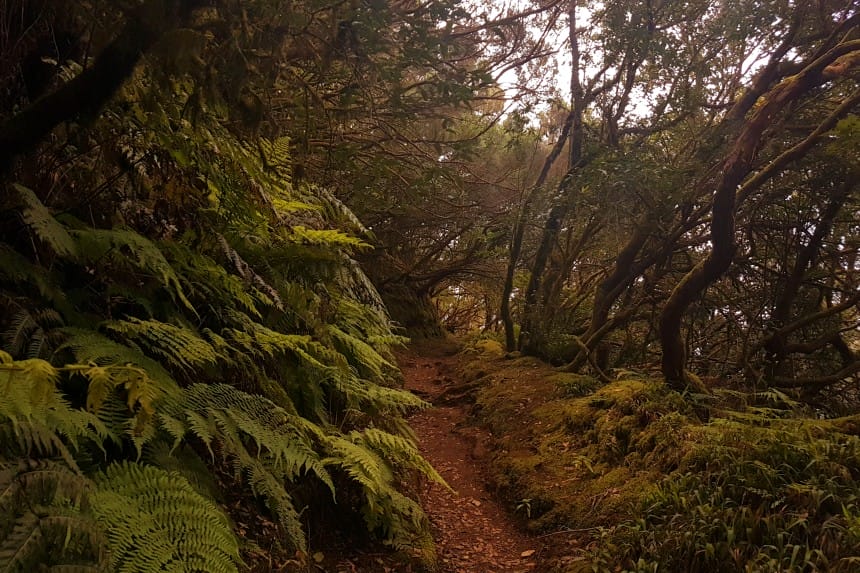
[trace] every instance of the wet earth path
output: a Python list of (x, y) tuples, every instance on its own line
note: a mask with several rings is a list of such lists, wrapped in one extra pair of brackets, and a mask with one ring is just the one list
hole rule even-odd
[(411, 416), (410, 423), (418, 436), (422, 453), (433, 465), (451, 487), (453, 492), (438, 484), (424, 483), (420, 492), (421, 503), (431, 521), (439, 559), (440, 573), (522, 573), (540, 570), (536, 559), (540, 553), (537, 541), (518, 530), (506, 510), (486, 489), (486, 480), (482, 471), (482, 460), (487, 454), (488, 436), (481, 430), (463, 425), (468, 415), (468, 406), (439, 400), (455, 382), (457, 358), (444, 353), (423, 350), (402, 355), (399, 362), (408, 389), (424, 399), (437, 405)]

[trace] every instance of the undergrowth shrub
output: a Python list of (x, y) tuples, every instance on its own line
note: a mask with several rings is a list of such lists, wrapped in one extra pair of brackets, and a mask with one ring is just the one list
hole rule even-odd
[[(530, 358), (488, 360), (482, 355), (464, 369), (481, 369), (481, 387), (476, 398), (476, 414), (498, 438), (496, 454), (491, 461), (494, 482), (533, 531), (549, 535), (564, 534), (589, 541), (567, 551), (559, 544), (559, 569), (569, 573), (616, 571), (684, 573), (737, 572), (850, 572), (860, 570), (860, 445), (856, 416), (824, 420), (776, 389), (747, 393), (718, 389), (708, 395), (681, 395), (642, 371), (615, 370), (616, 379), (605, 384), (591, 377), (557, 371)], [(698, 415), (706, 407), (711, 419), (704, 421)]]
[(645, 497), (636, 513), (641, 517), (605, 531), (594, 552), (596, 570), (705, 572), (716, 571), (856, 571), (860, 565), (860, 487), (860, 438), (832, 432), (807, 420), (769, 420), (762, 418), (756, 422), (720, 419), (698, 429), (695, 448), (686, 458), (681, 469), (664, 480), (656, 489)]

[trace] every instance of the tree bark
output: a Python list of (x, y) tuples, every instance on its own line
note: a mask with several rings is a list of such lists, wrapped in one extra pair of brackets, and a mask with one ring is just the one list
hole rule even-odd
[(568, 172), (558, 186), (555, 201), (545, 222), (540, 243), (536, 253), (524, 299), (524, 315), (519, 344), (522, 349), (532, 326), (538, 304), (538, 294), (543, 276), (550, 253), (556, 242), (562, 223), (566, 217), (569, 209), (568, 189), (574, 172), (582, 164), (584, 135), (583, 128), (583, 120), (586, 104), (586, 99), (580, 76), (580, 56), (578, 34), (576, 23), (576, 14), (577, 0), (570, 0), (569, 9), (569, 38), (572, 61), (571, 88), (572, 109), (570, 120)]
[(521, 256), (523, 240), (526, 226), (531, 215), (531, 206), (536, 195), (545, 183), (552, 166), (560, 155), (565, 145), (574, 119), (572, 111), (567, 117), (560, 133), (559, 137), (550, 153), (545, 160), (537, 179), (530, 189), (526, 196), (513, 229), (505, 278), (502, 295), (500, 313), (505, 328), (506, 348), (509, 352), (516, 350), (517, 344), (514, 334), (514, 324), (510, 307), (510, 300), (513, 290), (513, 283), (517, 266)]
[(53, 92), (38, 99), (26, 109), (5, 122), (0, 128), (0, 174), (9, 169), (15, 156), (29, 151), (45, 138), (57, 125), (86, 113), (95, 114), (116, 92), (125, 80), (130, 76), (143, 54), (152, 47), (165, 32), (178, 25), (170, 3), (163, 0), (148, 0), (129, 16), (125, 25), (113, 41), (106, 46), (92, 66)]
[(684, 390), (690, 381), (685, 373), (686, 352), (681, 333), (681, 323), (688, 307), (699, 298), (706, 288), (720, 278), (731, 265), (736, 248), (735, 231), (736, 194), (739, 186), (750, 172), (765, 130), (780, 112), (807, 92), (828, 80), (844, 74), (856, 65), (860, 51), (860, 40), (851, 40), (838, 45), (810, 63), (800, 72), (783, 80), (763, 96), (759, 106), (743, 127), (721, 166), (721, 174), (713, 193), (711, 229), (712, 248), (707, 257), (684, 276), (672, 292), (661, 313), (659, 324), (662, 352), (662, 372), (668, 384), (675, 389)]
[(789, 319), (792, 306), (799, 292), (808, 269), (814, 266), (824, 239), (829, 235), (836, 217), (841, 210), (848, 197), (849, 186), (845, 185), (838, 194), (830, 199), (808, 243), (800, 248), (794, 266), (784, 282), (782, 289), (774, 305), (771, 317), (771, 326), (775, 334), (763, 345), (767, 353), (768, 367), (774, 375), (780, 370), (780, 366), (790, 350), (787, 347), (787, 337), (777, 334)]

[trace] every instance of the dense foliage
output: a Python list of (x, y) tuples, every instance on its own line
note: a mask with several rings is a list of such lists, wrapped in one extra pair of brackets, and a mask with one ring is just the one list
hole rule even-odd
[[(440, 479), (416, 449), (403, 415), (424, 403), (396, 387), (398, 374), (389, 350), (400, 343), (376, 291), (352, 257), (373, 238), (345, 206), (324, 189), (296, 179), (289, 138), (274, 131), (266, 138), (241, 104), (252, 84), (236, 99), (221, 90), (239, 80), (228, 63), (252, 50), (267, 28), (239, 29), (267, 13), (266, 3), (248, 4), (241, 13), (196, 11), (153, 20), (163, 6), (153, 1), (132, 10), (106, 3), (104, 22), (82, 32), (92, 4), (62, 13), (62, 3), (23, 4), (30, 26), (18, 30), (16, 41), (37, 51), (51, 33), (78, 32), (93, 45), (94, 59), (52, 61), (50, 98), (80, 82), (117, 82), (102, 104), (71, 110), (56, 127), (27, 144), (15, 135), (18, 120), (40, 105), (31, 82), (4, 95), (14, 111), (3, 134), (20, 145), (6, 163), (0, 231), (0, 396), (2, 516), (0, 566), (7, 571), (31, 571), (42, 565), (75, 570), (162, 571), (233, 571), (262, 551), (279, 548), (298, 565), (308, 556), (308, 532), (317, 535), (333, 503), (347, 525), (351, 513), (381, 540), (432, 561), (432, 548), (423, 511), (401, 488), (414, 472)], [(114, 30), (160, 25), (151, 50), (125, 69), (102, 67), (129, 39)], [(17, 63), (22, 81), (40, 68), (8, 45), (3, 57)], [(248, 532), (234, 521), (259, 512), (269, 529)], [(168, 26), (172, 17), (183, 18), (188, 28)], [(16, 31), (14, 15), (6, 12), (4, 21)]]
[[(852, 417), (860, 408), (860, 330), (858, 173), (860, 18), (854, 1), (599, 2), (588, 0), (472, 4), (453, 0), (405, 1), (150, 0), (9, 0), (0, 9), (0, 428), (0, 565), (15, 572), (42, 565), (82, 569), (234, 571), (272, 550), (300, 566), (317, 534), (332, 520), (432, 561), (426, 518), (403, 486), (416, 474), (439, 477), (418, 454), (404, 417), (424, 403), (400, 389), (390, 350), (404, 340), (390, 316), (415, 335), (478, 329), (502, 339), (511, 357), (527, 353), (561, 366), (572, 409), (553, 412), (558, 431), (582, 433), (577, 473), (601, 463), (638, 467), (656, 448), (666, 454), (662, 485), (643, 500), (649, 517), (608, 532), (592, 554), (605, 567), (696, 571), (745, 566), (819, 569), (852, 565), (856, 542), (856, 448)], [(647, 450), (660, 427), (676, 424), (699, 438)], [(761, 396), (778, 396), (778, 412), (759, 410)], [(179, 530), (188, 542), (169, 546)]]

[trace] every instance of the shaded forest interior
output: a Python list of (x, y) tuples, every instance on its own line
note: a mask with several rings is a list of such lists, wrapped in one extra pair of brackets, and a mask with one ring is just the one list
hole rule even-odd
[[(573, 561), (558, 559), (554, 571), (856, 571), (860, 564), (860, 88), (860, 12), (853, 0), (733, 0), (505, 1), (5, 0), (0, 5), (0, 566), (5, 571), (232, 571), (308, 570), (333, 537), (384, 546), (410, 565), (433, 570), (437, 561), (427, 517), (415, 497), (415, 479), (442, 480), (418, 450), (406, 417), (429, 405), (405, 389), (393, 352), (409, 340), (457, 334), (469, 340), (464, 375), (477, 419), (496, 436), (492, 465), (498, 487), (528, 528), (543, 533), (590, 528)], [(506, 439), (534, 448), (537, 458), (513, 451)], [(529, 419), (528, 434), (508, 425), (511, 419)]]

